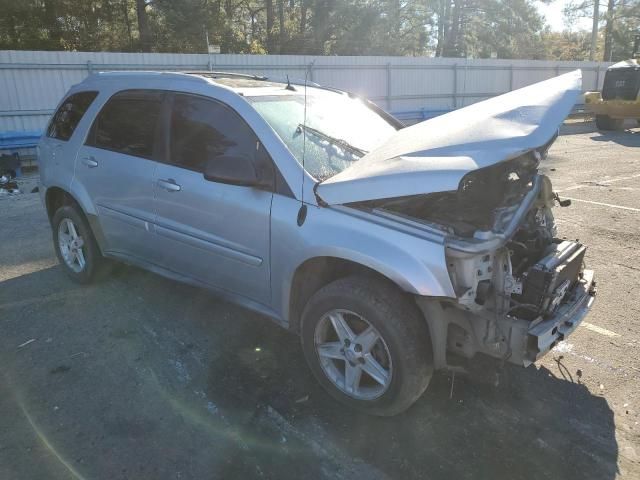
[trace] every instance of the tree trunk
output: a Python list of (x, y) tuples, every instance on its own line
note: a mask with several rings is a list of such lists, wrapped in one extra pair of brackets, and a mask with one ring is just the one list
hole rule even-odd
[(136, 7), (139, 35), (141, 50), (144, 52), (151, 52), (151, 36), (149, 27), (148, 16), (146, 10), (146, 0), (136, 0)]
[(234, 10), (231, 0), (225, 0), (223, 4), (224, 13), (224, 17), (223, 32), (221, 46), (221, 53), (234, 53), (233, 42), (233, 33), (232, 26)]
[(307, 6), (307, 0), (301, 0), (301, 11), (300, 18), (299, 33), (304, 36), (306, 29)]
[(129, 16), (129, 7), (128, 0), (122, 0), (122, 4), (123, 14), (127, 31), (129, 42), (129, 49), (133, 49), (133, 40), (131, 28), (131, 22)]
[(603, 60), (608, 62), (612, 60), (613, 33), (614, 25), (615, 4), (615, 0), (609, 0), (607, 7), (607, 14), (605, 28), (605, 40), (604, 47)]
[(279, 27), (279, 44), (278, 49), (279, 53), (283, 53), (283, 48), (286, 42), (285, 18), (284, 9), (284, 0), (278, 0), (278, 5)]
[(450, 12), (448, 26), (448, 31), (446, 35), (443, 50), (443, 56), (448, 57), (458, 57), (460, 54), (460, 41), (459, 37), (460, 33), (460, 28), (461, 4), (463, 0), (455, 0), (452, 7), (450, 7)]
[(589, 58), (590, 62), (595, 60), (595, 54), (597, 47), (597, 43), (599, 20), (599, 0), (595, 0), (594, 3), (592, 22), (592, 27), (590, 49)]
[(251, 36), (251, 40), (252, 44), (255, 41), (257, 24), (256, 17), (257, 13), (253, 11), (252, 10), (250, 14), (251, 16), (250, 28)]
[(267, 36), (266, 41), (267, 53), (271, 54), (275, 53), (275, 45), (273, 32), (274, 20), (274, 15), (273, 0), (265, 0), (266, 16), (266, 34)]
[(325, 54), (325, 44), (329, 37), (330, 28), (329, 22), (330, 14), (334, 10), (335, 0), (316, 0), (312, 20), (314, 43), (314, 53), (322, 55)]
[(46, 28), (48, 31), (49, 40), (51, 41), (51, 45), (53, 49), (62, 49), (62, 33), (57, 18), (57, 0), (45, 0), (44, 4)]
[(450, 0), (439, 0), (438, 4), (437, 29), (437, 42), (435, 56), (438, 57), (442, 57), (443, 53), (445, 38), (446, 28), (447, 24), (450, 20), (449, 16), (450, 12)]

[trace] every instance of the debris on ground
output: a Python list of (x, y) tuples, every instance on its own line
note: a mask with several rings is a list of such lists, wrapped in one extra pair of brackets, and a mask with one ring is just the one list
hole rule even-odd
[(19, 156), (16, 154), (11, 155), (3, 154), (0, 157), (0, 195), (17, 194), (21, 193), (15, 180), (15, 178), (21, 175), (21, 165)]
[(19, 345), (17, 348), (21, 348), (26, 346), (36, 341), (35, 340), (34, 338), (31, 339)]
[(0, 177), (0, 195), (17, 194), (21, 193), (18, 187), (17, 183), (14, 179), (15, 177), (9, 172), (4, 172)]

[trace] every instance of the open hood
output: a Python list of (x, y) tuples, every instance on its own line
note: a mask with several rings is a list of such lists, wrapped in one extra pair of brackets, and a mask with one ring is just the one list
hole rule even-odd
[(468, 172), (514, 158), (526, 152), (543, 147), (554, 138), (560, 125), (572, 109), (581, 90), (581, 70), (572, 72), (468, 106), (397, 131), (383, 144), (365, 155), (351, 166), (316, 186), (316, 193), (326, 204), (339, 204), (456, 190), (460, 181)]

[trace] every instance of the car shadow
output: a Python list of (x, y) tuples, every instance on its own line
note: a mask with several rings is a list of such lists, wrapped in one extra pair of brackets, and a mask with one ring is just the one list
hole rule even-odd
[(614, 142), (620, 145), (630, 147), (640, 147), (640, 128), (634, 128), (632, 129), (627, 129), (623, 131), (596, 131), (590, 139), (597, 142)]
[(578, 121), (566, 122), (560, 126), (559, 131), (560, 135), (572, 135), (589, 133), (597, 131), (594, 120), (588, 121)]
[[(34, 398), (28, 409), (42, 431), (56, 432), (53, 440), (60, 450), (82, 452), (84, 471), (105, 479), (118, 468), (138, 471), (137, 478), (167, 478), (177, 463), (190, 466), (194, 478), (204, 478), (202, 471), (212, 455), (211, 445), (224, 452), (225, 461), (208, 468), (208, 478), (356, 478), (354, 463), (392, 478), (423, 479), (477, 478), (516, 479), (550, 478), (607, 480), (616, 477), (618, 453), (613, 412), (605, 398), (592, 395), (581, 382), (580, 373), (567, 370), (558, 356), (558, 373), (542, 367), (524, 369), (506, 365), (496, 377), (496, 362), (480, 357), (472, 361), (473, 376), (435, 374), (426, 393), (406, 413), (390, 418), (372, 417), (341, 406), (321, 389), (306, 366), (298, 338), (257, 314), (213, 298), (209, 292), (177, 283), (134, 268), (120, 267), (110, 278), (97, 285), (82, 288), (69, 282), (58, 266), (0, 282), (0, 314), (4, 315), (5, 340), (14, 346), (1, 357), (25, 398)], [(101, 358), (85, 370), (67, 356), (68, 370), (48, 364), (43, 352), (36, 358), (50, 373), (46, 395), (39, 391), (31, 366), (23, 368), (15, 346), (34, 331), (57, 327), (44, 311), (54, 315), (64, 339), (64, 352), (74, 353), (82, 348), (84, 363)], [(83, 395), (75, 407), (52, 414), (46, 399), (61, 396)], [(78, 432), (95, 431), (96, 444), (86, 449)], [(207, 437), (198, 432), (214, 421), (215, 436)], [(192, 412), (199, 401), (206, 418)], [(73, 378), (75, 394), (62, 379)], [(229, 439), (236, 447), (222, 446), (220, 438)], [(109, 456), (103, 460), (104, 445), (112, 445)], [(67, 316), (59, 318), (56, 309), (63, 306)], [(185, 447), (177, 448), (174, 437), (179, 436)], [(138, 463), (154, 467), (152, 475)], [(91, 396), (84, 397), (84, 389), (92, 389)], [(64, 419), (64, 431), (55, 426)], [(101, 416), (106, 408), (110, 413), (106, 419)]]
[(502, 385), (495, 386), (496, 363), (489, 359), (476, 358), (473, 377), (456, 376), (452, 388), (450, 375), (436, 373), (423, 397), (405, 413), (391, 418), (378, 418), (353, 411), (338, 404), (315, 383), (307, 367), (296, 338), (260, 324), (248, 329), (241, 336), (228, 339), (230, 351), (240, 351), (244, 345), (259, 345), (265, 357), (270, 358), (269, 367), (262, 364), (235, 364), (233, 368), (217, 362), (210, 366), (208, 395), (229, 408), (252, 409), (256, 403), (271, 406), (295, 424), (318, 423), (348, 457), (361, 459), (383, 471), (392, 478), (494, 478), (525, 479), (538, 478), (587, 479), (613, 479), (616, 475), (618, 450), (615, 434), (614, 415), (605, 398), (593, 396), (575, 375), (561, 368), (565, 378), (542, 367), (524, 369), (505, 365), (500, 375)]
[(628, 145), (624, 142), (630, 142), (630, 146), (638, 146), (638, 140), (637, 135), (640, 135), (640, 125), (634, 120), (629, 120), (625, 121), (623, 130), (617, 131), (606, 131), (600, 130), (595, 126), (595, 121), (576, 121), (565, 123), (559, 128), (560, 135), (565, 136), (584, 134), (593, 134), (591, 139), (597, 141), (613, 141), (622, 145)]

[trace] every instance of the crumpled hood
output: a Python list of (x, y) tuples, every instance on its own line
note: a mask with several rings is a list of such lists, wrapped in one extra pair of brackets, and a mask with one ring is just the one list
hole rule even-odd
[(562, 122), (571, 111), (581, 93), (581, 70), (572, 72), (468, 106), (397, 131), (383, 144), (365, 155), (350, 167), (316, 186), (316, 193), (326, 204), (338, 204), (456, 190), (460, 181), (468, 172), (514, 158), (524, 153), (544, 146), (553, 138)]

